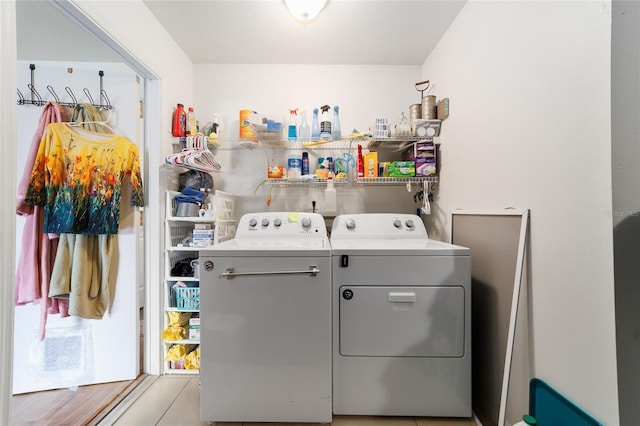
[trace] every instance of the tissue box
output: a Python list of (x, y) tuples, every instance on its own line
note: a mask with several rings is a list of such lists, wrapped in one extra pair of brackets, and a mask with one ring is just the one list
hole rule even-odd
[(195, 340), (199, 341), (200, 339), (200, 318), (190, 318), (189, 321), (189, 331), (188, 336), (189, 340)]
[(414, 143), (409, 147), (402, 152), (402, 159), (406, 161), (413, 161), (417, 158), (435, 158), (436, 154), (435, 147), (433, 141), (419, 141)]
[(389, 164), (388, 177), (411, 177), (415, 176), (415, 163), (412, 161), (394, 161)]
[(364, 156), (364, 177), (367, 178), (378, 177), (378, 163), (377, 152), (370, 152)]
[(423, 158), (420, 157), (415, 159), (415, 176), (420, 177), (433, 177), (437, 175), (436, 161), (435, 157)]

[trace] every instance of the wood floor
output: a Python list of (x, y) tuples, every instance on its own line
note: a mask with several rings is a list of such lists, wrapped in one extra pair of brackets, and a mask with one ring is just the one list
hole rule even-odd
[(135, 380), (116, 382), (104, 384), (81, 386), (76, 390), (66, 389), (28, 393), (13, 396), (12, 403), (12, 426), (83, 426), (94, 425), (98, 423), (106, 410), (118, 404), (143, 378), (142, 376)]

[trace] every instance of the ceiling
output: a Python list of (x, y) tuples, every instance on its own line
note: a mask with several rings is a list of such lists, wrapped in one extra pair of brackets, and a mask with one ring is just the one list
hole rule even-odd
[[(299, 64), (361, 64), (384, 65), (421, 65), (464, 5), (464, 0), (330, 0), (318, 18), (305, 26), (292, 19), (281, 0), (143, 0), (147, 6), (194, 64), (212, 63)], [(122, 61), (99, 40), (73, 24), (45, 0), (17, 0), (18, 60)]]

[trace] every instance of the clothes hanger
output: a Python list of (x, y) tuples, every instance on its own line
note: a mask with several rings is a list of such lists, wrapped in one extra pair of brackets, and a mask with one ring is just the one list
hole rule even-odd
[(185, 147), (182, 151), (168, 155), (165, 159), (165, 163), (209, 173), (214, 172), (220, 172), (223, 168), (208, 148), (208, 138), (203, 135), (197, 135), (195, 136), (188, 136), (185, 140)]
[[(67, 122), (66, 124), (71, 127), (77, 127), (82, 126), (86, 124), (96, 124), (102, 126), (111, 131), (113, 135), (119, 135), (113, 128), (108, 125), (112, 115), (112, 110), (108, 108), (108, 115), (106, 119), (102, 120), (91, 120), (83, 121)], [(85, 131), (95, 132), (87, 129), (81, 129)], [(107, 133), (103, 132), (97, 131), (99, 133)]]

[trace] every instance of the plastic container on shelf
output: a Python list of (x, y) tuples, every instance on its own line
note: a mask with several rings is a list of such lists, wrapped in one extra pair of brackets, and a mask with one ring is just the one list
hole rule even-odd
[(331, 128), (332, 130), (332, 125), (330, 116), (329, 111), (330, 107), (329, 105), (325, 105), (321, 107), (320, 126), (320, 138), (330, 138), (332, 133)]
[(184, 104), (178, 103), (173, 115), (172, 126), (172, 136), (177, 137), (182, 137), (186, 136), (186, 114), (184, 110)]
[(290, 115), (289, 118), (287, 135), (289, 140), (292, 141), (296, 141), (297, 137), (297, 109), (290, 109), (289, 111)]
[(311, 131), (308, 122), (307, 123), (306, 111), (302, 111), (301, 114), (301, 122), (299, 127), (298, 138), (303, 141), (308, 141), (311, 137)]
[(327, 212), (335, 212), (337, 209), (337, 194), (331, 174), (327, 178), (327, 186), (324, 193), (324, 205), (325, 203), (324, 210)]
[(193, 107), (189, 107), (188, 110), (186, 117), (187, 119), (187, 136), (193, 136), (197, 134), (198, 133), (197, 122), (194, 111)]

